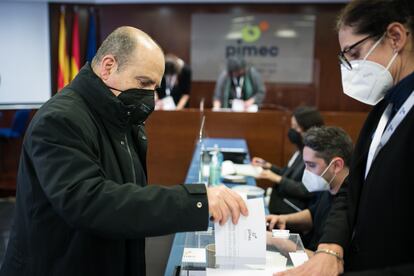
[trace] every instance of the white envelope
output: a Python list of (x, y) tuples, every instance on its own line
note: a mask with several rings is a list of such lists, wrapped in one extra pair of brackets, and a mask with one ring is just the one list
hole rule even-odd
[(245, 200), (249, 211), (249, 216), (245, 217), (241, 216), (237, 225), (234, 225), (230, 219), (222, 226), (215, 222), (216, 263), (220, 268), (235, 269), (248, 265), (257, 265), (264, 268), (266, 263), (266, 237), (265, 214), (263, 198)]

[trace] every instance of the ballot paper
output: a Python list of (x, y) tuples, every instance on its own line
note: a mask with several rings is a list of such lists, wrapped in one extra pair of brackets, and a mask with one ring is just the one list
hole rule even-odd
[(162, 99), (161, 100), (163, 104), (163, 105), (162, 109), (165, 110), (175, 110), (176, 108), (176, 106), (173, 98), (171, 97), (173, 96), (167, 96)]
[(246, 110), (248, 112), (253, 112), (251, 113), (258, 112), (258, 108), (259, 109), (257, 104), (253, 104), (249, 106)]
[(222, 226), (215, 222), (216, 263), (220, 269), (232, 269), (245, 268), (250, 265), (259, 265), (264, 269), (266, 262), (266, 237), (265, 214), (263, 198), (245, 200), (250, 214), (246, 217), (241, 215), (237, 225), (234, 225), (230, 219)]
[(241, 112), (245, 111), (244, 101), (239, 99), (233, 99), (232, 102), (232, 111), (237, 112)]

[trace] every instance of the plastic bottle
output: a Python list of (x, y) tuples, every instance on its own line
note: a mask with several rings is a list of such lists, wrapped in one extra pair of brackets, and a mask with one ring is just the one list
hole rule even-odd
[[(217, 154), (218, 159), (219, 163), (219, 164), (220, 170), (222, 166), (223, 160), (223, 154), (217, 144), (215, 144), (214, 147), (214, 149)], [(221, 170), (220, 171), (220, 177), (221, 175)]]
[(221, 170), (219, 158), (219, 151), (218, 151), (215, 149), (214, 149), (211, 154), (212, 154), (210, 163), (209, 174), (209, 179), (208, 184), (211, 186), (215, 186), (220, 184), (221, 172)]

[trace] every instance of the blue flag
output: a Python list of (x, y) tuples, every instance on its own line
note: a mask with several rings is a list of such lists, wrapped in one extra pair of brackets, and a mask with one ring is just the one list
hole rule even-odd
[(89, 19), (88, 34), (87, 41), (86, 58), (87, 62), (91, 62), (93, 58), (95, 55), (97, 48), (97, 40), (95, 16), (95, 12), (92, 10), (90, 10), (89, 15)]

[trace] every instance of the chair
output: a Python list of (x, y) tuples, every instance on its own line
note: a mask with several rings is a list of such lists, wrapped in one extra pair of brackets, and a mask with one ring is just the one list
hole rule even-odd
[(30, 110), (17, 110), (14, 115), (11, 127), (7, 128), (0, 128), (0, 172), (4, 172), (6, 155), (5, 157), (4, 153), (4, 145), (8, 142), (13, 139), (17, 139), (22, 137), (25, 131), (29, 118)]
[(13, 139), (20, 138), (24, 133), (29, 118), (30, 112), (30, 110), (19, 110), (17, 111), (16, 111), (10, 128), (0, 128), (0, 139)]

